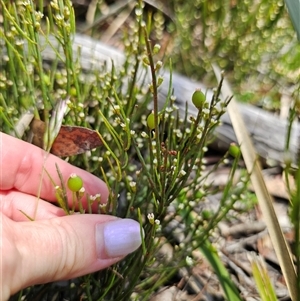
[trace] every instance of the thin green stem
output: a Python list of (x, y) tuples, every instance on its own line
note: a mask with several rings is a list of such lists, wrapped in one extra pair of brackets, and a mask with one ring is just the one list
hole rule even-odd
[(154, 125), (156, 145), (157, 155), (156, 153), (157, 159), (157, 164), (158, 170), (160, 169), (161, 165), (161, 150), (159, 130), (158, 101), (158, 91), (157, 82), (156, 71), (150, 42), (146, 28), (144, 28), (144, 33), (147, 52), (152, 80), (152, 89), (153, 101), (154, 121)]

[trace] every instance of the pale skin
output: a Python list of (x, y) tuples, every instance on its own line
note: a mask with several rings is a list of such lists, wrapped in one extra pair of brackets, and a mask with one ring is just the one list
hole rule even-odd
[[(107, 215), (90, 214), (82, 215), (78, 214), (66, 216), (63, 210), (51, 203), (56, 202), (53, 185), (46, 174), (42, 175), (43, 165), (58, 185), (60, 183), (55, 166), (56, 162), (65, 180), (73, 173), (82, 177), (85, 189), (91, 196), (100, 192), (103, 203), (108, 199), (108, 190), (104, 182), (93, 175), (71, 165), (55, 156), (48, 154), (45, 162), (45, 152), (39, 148), (15, 138), (0, 133), (0, 239), (0, 300), (7, 300), (9, 296), (28, 286), (32, 285), (73, 278), (103, 269), (119, 261), (123, 256), (109, 257), (102, 241), (101, 227), (117, 218)], [(100, 225), (100, 234), (96, 237), (100, 248), (96, 253), (95, 240), (95, 225)], [(42, 176), (42, 188), (40, 194), (40, 200), (36, 197)], [(30, 221), (22, 212), (35, 218), (34, 222)], [(37, 213), (34, 217), (35, 209)]]

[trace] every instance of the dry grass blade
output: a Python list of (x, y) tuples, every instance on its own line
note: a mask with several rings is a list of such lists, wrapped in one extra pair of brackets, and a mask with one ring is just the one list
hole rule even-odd
[(127, 19), (130, 15), (134, 7), (134, 3), (132, 2), (130, 2), (127, 9), (126, 7), (110, 25), (101, 36), (101, 40), (103, 43), (107, 43), (111, 38), (121, 27), (126, 21)]
[[(297, 278), (295, 269), (286, 241), (284, 237), (274, 210), (272, 197), (270, 195), (266, 187), (259, 162), (257, 159), (257, 155), (243, 120), (240, 114), (236, 101), (233, 97), (227, 108), (237, 139), (240, 145), (241, 150), (248, 172), (251, 173), (251, 181), (254, 189), (266, 223), (273, 245), (281, 267), (292, 300), (297, 300)], [(222, 86), (222, 96), (226, 99), (234, 94), (233, 93), (227, 81), (225, 79)], [(218, 66), (213, 64), (214, 72), (218, 81), (221, 81), (221, 71)]]
[(88, 33), (86, 32), (90, 30), (97, 25), (99, 26), (102, 22), (106, 21), (109, 17), (116, 15), (125, 8), (133, 3), (135, 3), (133, 0), (129, 0), (125, 1), (117, 1), (116, 3), (109, 6), (109, 11), (106, 13), (97, 17), (94, 20), (95, 8), (91, 2), (87, 15), (87, 19), (88, 23), (87, 25), (83, 26), (83, 28), (79, 29), (79, 32), (84, 33)]
[(11, 133), (12, 136), (15, 136), (19, 138), (23, 136), (26, 130), (32, 121), (34, 117), (34, 115), (33, 111), (29, 110), (27, 112), (23, 114), (16, 124), (14, 129)]

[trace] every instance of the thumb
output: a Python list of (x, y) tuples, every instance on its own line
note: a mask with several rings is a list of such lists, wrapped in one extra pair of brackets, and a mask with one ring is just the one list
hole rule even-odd
[(141, 243), (140, 225), (136, 221), (128, 219), (119, 219), (106, 215), (75, 215), (30, 222), (15, 222), (2, 215), (2, 253), (4, 257), (2, 271), (6, 278), (1, 280), (2, 292), (6, 291), (7, 297), (23, 288), (31, 285), (73, 278), (105, 268), (115, 263), (138, 248)]

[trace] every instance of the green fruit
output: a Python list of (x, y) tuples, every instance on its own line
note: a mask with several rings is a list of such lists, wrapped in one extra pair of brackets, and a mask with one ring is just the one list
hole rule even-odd
[[(155, 117), (153, 112), (149, 114), (147, 118), (147, 125), (151, 131), (152, 130), (155, 128)], [(160, 122), (159, 116), (158, 115), (158, 125)]]
[(76, 95), (77, 97), (77, 91), (75, 87), (71, 87), (70, 91), (70, 95), (75, 97)]
[(200, 109), (200, 107), (201, 109), (206, 100), (206, 97), (201, 90), (197, 90), (193, 93), (192, 97), (192, 101), (196, 108)]
[(235, 158), (236, 158), (241, 155), (240, 147), (234, 143), (231, 143), (229, 149), (230, 156), (231, 155)]
[(42, 79), (46, 86), (50, 86), (51, 83), (50, 78), (48, 75), (44, 74), (43, 73)]
[(203, 210), (202, 213), (202, 217), (204, 220), (208, 220), (212, 218), (213, 215), (211, 211), (209, 210)]
[(75, 174), (71, 174), (67, 182), (67, 185), (69, 189), (73, 192), (77, 192), (83, 187), (83, 183), (82, 178), (78, 176)]

